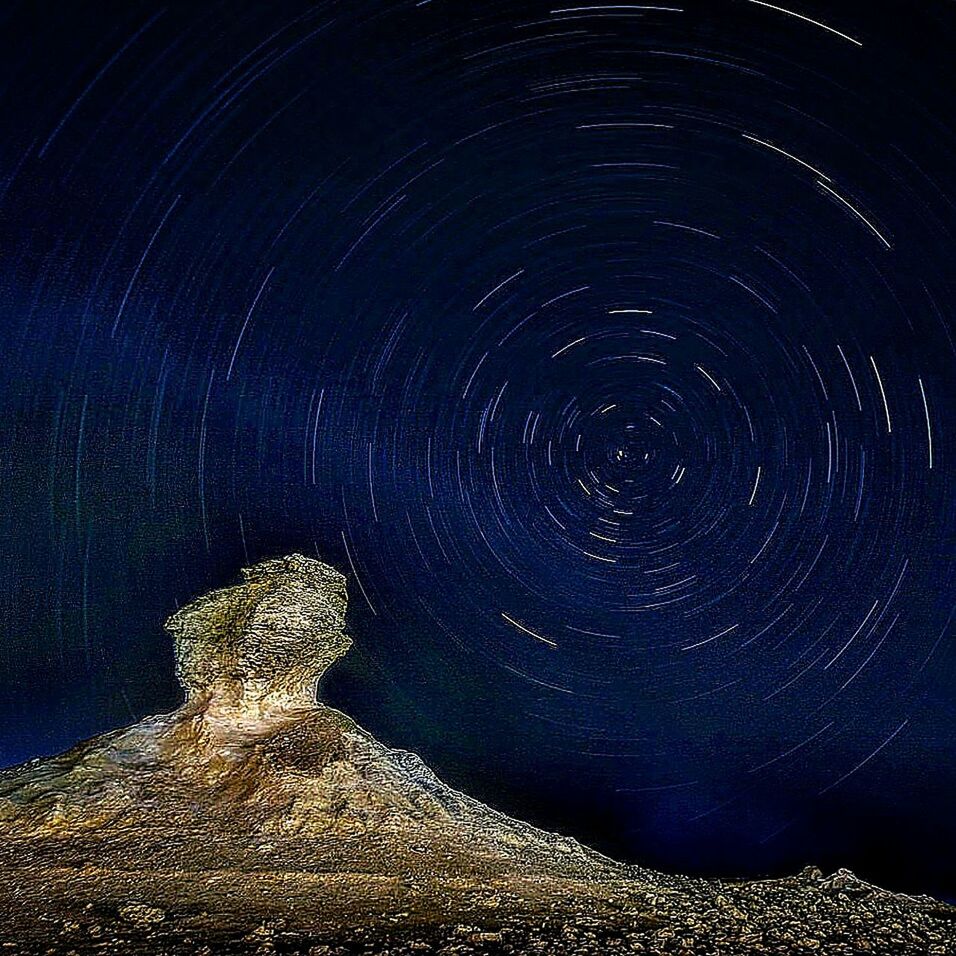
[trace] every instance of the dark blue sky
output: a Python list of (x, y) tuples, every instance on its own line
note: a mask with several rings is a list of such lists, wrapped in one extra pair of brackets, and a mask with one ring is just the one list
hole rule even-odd
[(241, 564), (293, 550), (326, 558), (349, 574), (354, 651), (327, 680), (326, 696), (388, 742), (419, 751), (446, 779), (503, 809), (660, 868), (739, 876), (842, 864), (891, 887), (956, 896), (954, 593), (954, 228), (956, 224), (956, 16), (951, 3), (687, 2), (658, 5), (365, 2), (10, 4), (0, 21), (0, 345), (4, 357), (0, 388), (0, 762), (14, 763), (175, 705), (179, 698), (163, 619), (200, 591), (231, 582)]

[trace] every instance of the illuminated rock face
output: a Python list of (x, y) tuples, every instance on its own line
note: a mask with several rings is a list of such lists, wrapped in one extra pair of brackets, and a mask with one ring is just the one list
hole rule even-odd
[(130, 852), (169, 857), (183, 832), (192, 835), (180, 849), (184, 866), (242, 866), (252, 852), (257, 866), (271, 860), (276, 866), (347, 866), (371, 873), (467, 871), (492, 867), (513, 872), (618, 872), (620, 866), (570, 840), (505, 816), (442, 783), (413, 753), (386, 747), (347, 716), (317, 700), (317, 683), (326, 670), (352, 646), (345, 630), (346, 578), (324, 563), (296, 554), (245, 568), (240, 584), (212, 591), (176, 612), (165, 625), (175, 644), (177, 673), (187, 696), (180, 708), (83, 743), (63, 755), (0, 773), (0, 836), (61, 841), (57, 852), (89, 856), (89, 840), (114, 863)]
[(344, 631), (347, 602), (345, 578), (333, 568), (318, 561), (296, 554), (264, 562), (243, 570), (243, 583), (211, 592), (183, 608), (167, 621), (166, 628), (175, 641), (178, 677), (190, 699), (206, 697), (219, 706), (262, 711), (315, 707), (317, 681), (329, 666), (346, 652), (352, 643)]

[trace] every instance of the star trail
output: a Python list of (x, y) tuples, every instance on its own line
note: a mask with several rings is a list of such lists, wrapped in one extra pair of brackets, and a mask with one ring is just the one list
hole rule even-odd
[(677, 5), (400, 2), (11, 5), (2, 15), (2, 373), (0, 757), (12, 764), (175, 704), (176, 690), (162, 619), (204, 589), (230, 582), (240, 565), (294, 550), (332, 561), (348, 574), (354, 651), (329, 678), (326, 692), (390, 743), (421, 752), (447, 778), (499, 807), (662, 869), (742, 875), (842, 864), (893, 887), (956, 896), (954, 708), (954, 301), (956, 15), (948, 4), (690, 2)]

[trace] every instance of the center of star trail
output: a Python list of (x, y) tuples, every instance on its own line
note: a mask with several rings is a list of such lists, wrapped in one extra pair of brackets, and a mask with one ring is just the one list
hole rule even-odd
[(662, 868), (739, 874), (843, 864), (892, 886), (950, 892), (930, 845), (956, 842), (946, 811), (956, 776), (951, 757), (954, 561), (952, 238), (955, 232), (953, 14), (936, 5), (899, 17), (871, 4), (721, 2), (651, 5), (389, 2), (288, 6), (130, 5), (104, 22), (91, 9), (14, 10), (2, 38), (21, 98), (9, 108), (2, 157), (3, 323), (9, 334), (2, 397), (3, 612), (16, 638), (2, 648), (4, 760), (26, 759), (173, 704), (176, 684), (159, 622), (200, 591), (231, 581), (238, 566), (295, 550), (323, 558), (348, 574), (354, 653), (327, 677), (326, 693), (387, 741), (421, 752), (445, 777), (500, 807)]

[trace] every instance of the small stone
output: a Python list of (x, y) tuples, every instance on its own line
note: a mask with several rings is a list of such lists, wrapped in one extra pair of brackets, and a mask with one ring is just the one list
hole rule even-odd
[(132, 902), (121, 907), (118, 912), (123, 919), (130, 923), (138, 925), (149, 925), (161, 922), (167, 917), (163, 909), (138, 902)]

